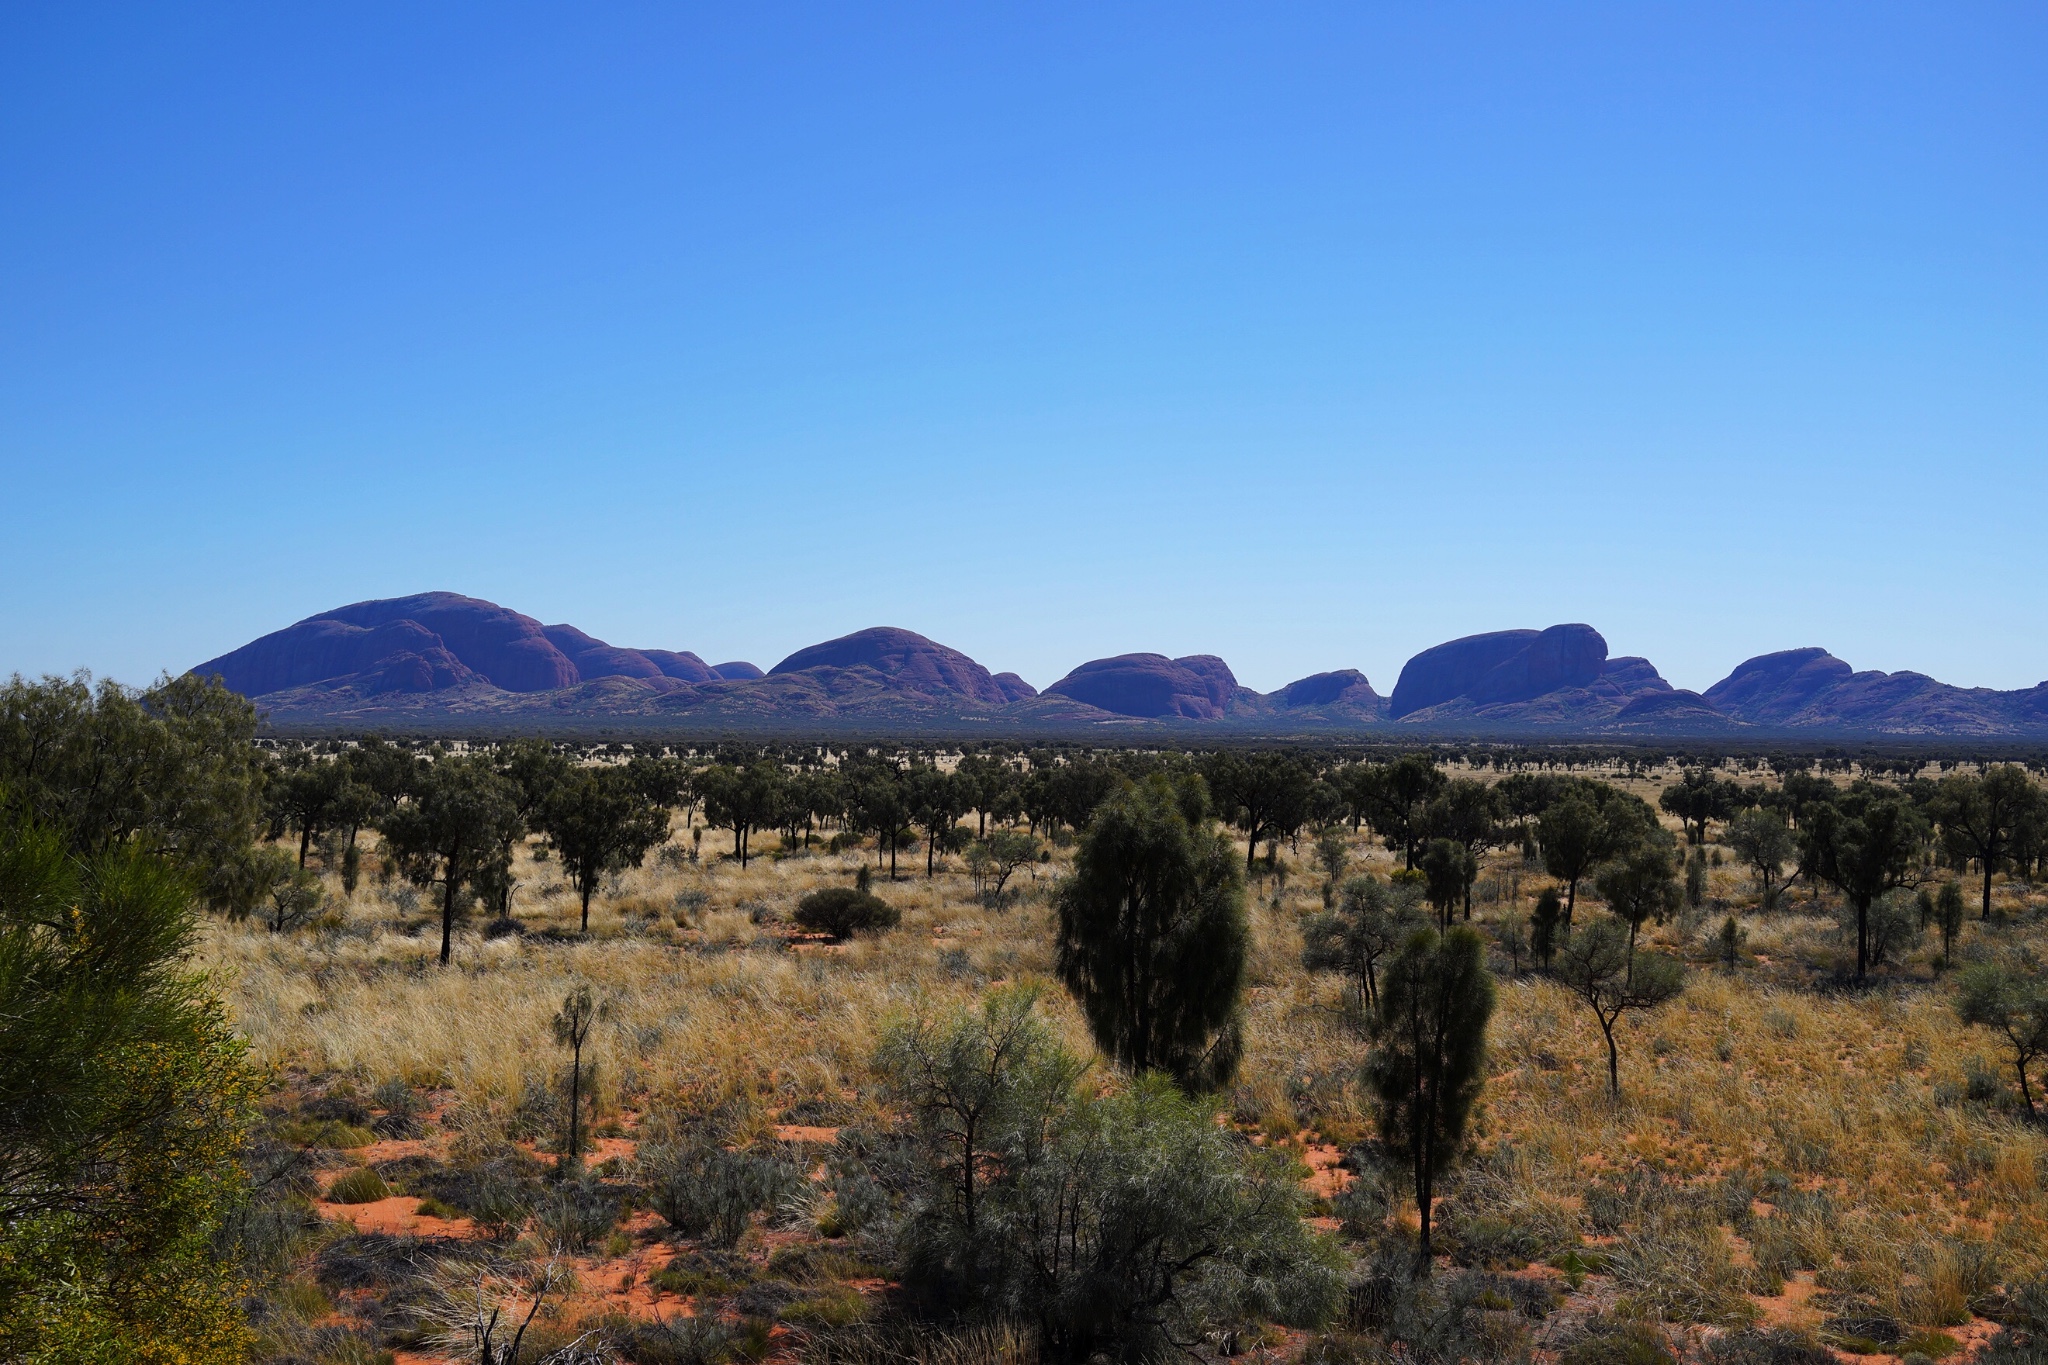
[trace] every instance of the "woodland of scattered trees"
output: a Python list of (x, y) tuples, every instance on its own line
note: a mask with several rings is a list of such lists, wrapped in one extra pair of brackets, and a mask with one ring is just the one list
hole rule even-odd
[[(856, 885), (807, 896), (804, 924), (837, 940), (894, 923), (880, 885), (962, 858), (979, 894), (997, 906), (1056, 840), (1073, 855), (1052, 896), (1057, 972), (1118, 1084), (1107, 1086), (1047, 1028), (1035, 986), (991, 990), (979, 1008), (905, 1023), (879, 1053), (905, 1124), (838, 1200), (842, 1210), (896, 1209), (896, 1273), (936, 1320), (1023, 1324), (1046, 1360), (1157, 1358), (1188, 1349), (1220, 1322), (1273, 1321), (1313, 1328), (1347, 1311), (1342, 1258), (1304, 1220), (1308, 1199), (1287, 1163), (1215, 1121), (1243, 1053), (1248, 878), (1277, 874), (1282, 844), (1320, 870), (1322, 910), (1303, 925), (1303, 969), (1342, 973), (1367, 1021), (1359, 1069), (1375, 1100), (1378, 1137), (1421, 1216), (1412, 1275), (1432, 1273), (1431, 1192), (1467, 1148), (1497, 990), (1489, 950), (1552, 976), (1603, 1030), (1611, 1091), (1623, 1093), (1617, 1020), (1659, 1008), (1686, 989), (1682, 963), (1638, 944), (1644, 927), (1696, 902), (1709, 830), (1753, 870), (1766, 908), (1788, 895), (1831, 896), (1854, 931), (1853, 989), (1930, 924), (1951, 938), (1965, 912), (1990, 917), (1994, 876), (2037, 877), (2048, 854), (2048, 801), (2024, 766), (1808, 759), (1699, 761), (1660, 794), (1659, 809), (1582, 769), (1593, 755), (1499, 751), (1383, 755), (1245, 748), (1200, 753), (979, 746), (946, 755), (899, 746), (574, 746), (533, 739), (489, 745), (395, 742), (259, 743), (251, 708), (224, 690), (184, 677), (141, 692), (79, 680), (13, 681), (0, 697), (0, 1358), (38, 1360), (233, 1359), (241, 1336), (235, 1253), (254, 1170), (244, 1140), (262, 1089), (207, 982), (186, 966), (200, 915), (256, 919), (280, 935), (319, 923), (325, 909), (315, 862), (355, 889), (371, 831), (382, 863), (432, 896), (443, 968), (465, 923), (519, 915), (514, 849), (536, 838), (579, 898), (582, 925), (606, 880), (664, 848), (696, 862), (721, 851), (668, 843), (675, 812), (700, 812), (744, 869), (764, 831), (785, 847), (868, 850)], [(681, 1133), (642, 1152), (647, 1199), (674, 1228), (715, 1238), (773, 1197), (779, 1175)], [(2030, 1114), (2048, 1039), (2048, 992), (2034, 963), (1985, 961), (1956, 975), (1956, 1015), (2003, 1046)], [(1472, 924), (1482, 855), (1514, 849), (1557, 883), (1493, 943)], [(578, 1087), (594, 1002), (566, 999), (554, 1030)], [(1385, 877), (1349, 868), (1345, 831), (1376, 836), (1400, 864)], [(571, 1132), (560, 1178), (575, 1181), (583, 1139)]]

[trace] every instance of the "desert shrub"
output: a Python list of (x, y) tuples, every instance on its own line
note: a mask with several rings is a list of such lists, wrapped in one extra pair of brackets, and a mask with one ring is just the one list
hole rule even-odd
[(809, 1331), (803, 1353), (808, 1365), (1036, 1365), (1038, 1354), (1028, 1333), (1013, 1324), (1001, 1323), (946, 1330), (898, 1321)]
[(1331, 1213), (1339, 1219), (1345, 1234), (1361, 1239), (1374, 1239), (1382, 1234), (1397, 1198), (1396, 1193), (1385, 1172), (1368, 1158), (1354, 1161), (1359, 1170), (1353, 1179), (1331, 1202)]
[(442, 1166), (426, 1160), (406, 1167), (402, 1180), (407, 1192), (438, 1201), (473, 1219), (488, 1235), (503, 1236), (516, 1232), (543, 1197), (541, 1178), (545, 1168), (540, 1161), (511, 1143), (460, 1143), (455, 1147), (456, 1160)]
[(795, 915), (796, 924), (810, 932), (828, 934), (833, 941), (842, 941), (856, 933), (895, 927), (900, 921), (900, 912), (876, 895), (851, 887), (831, 887), (808, 893), (799, 900)]
[(582, 1253), (603, 1239), (617, 1226), (623, 1211), (620, 1197), (597, 1181), (585, 1179), (565, 1183), (550, 1191), (534, 1211), (535, 1218), (549, 1243)]
[(334, 1119), (288, 1120), (275, 1128), (276, 1136), (282, 1141), (299, 1147), (350, 1150), (370, 1145), (378, 1139), (370, 1128), (348, 1124)]
[(732, 1357), (734, 1342), (733, 1330), (709, 1314), (695, 1317), (670, 1317), (647, 1322), (636, 1322), (620, 1330), (614, 1338), (619, 1354), (633, 1365), (720, 1365)]
[(1582, 1335), (1561, 1354), (1560, 1365), (1671, 1365), (1675, 1359), (1664, 1337), (1646, 1323), (1596, 1316), (1585, 1321)]
[(1835, 1356), (1811, 1337), (1785, 1329), (1764, 1330), (1745, 1328), (1726, 1332), (1707, 1344), (1704, 1355), (1708, 1365), (1834, 1365)]
[(371, 1123), (372, 1131), (380, 1137), (402, 1139), (416, 1137), (422, 1129), (418, 1118), (427, 1107), (410, 1085), (401, 1078), (393, 1077), (378, 1085), (371, 1098), (375, 1106), (386, 1112)]
[(658, 1147), (641, 1153), (638, 1162), (639, 1179), (649, 1203), (672, 1229), (686, 1236), (702, 1236), (720, 1246), (734, 1245), (749, 1227), (755, 1214), (776, 1209), (793, 1183), (805, 1177), (790, 1163), (775, 1157), (707, 1145)]
[(1066, 1089), (1044, 1144), (1027, 1144), (1021, 1132), (996, 1142), (1008, 1157), (979, 1193), (979, 1218), (970, 1224), (953, 1196), (960, 1169), (935, 1151), (925, 1168), (907, 1229), (907, 1275), (914, 1284), (969, 1305), (986, 1318), (1019, 1318), (1036, 1324), (1041, 1352), (1055, 1360), (1081, 1360), (1098, 1353), (1137, 1359), (1219, 1330), (1270, 1317), (1301, 1326), (1318, 1324), (1333, 1315), (1342, 1294), (1335, 1249), (1302, 1225), (1305, 1200), (1289, 1157), (1244, 1145), (1215, 1123), (1211, 1104), (1185, 1096), (1168, 1078), (1154, 1073), (1107, 1098)]
[(386, 1199), (392, 1192), (376, 1172), (365, 1167), (352, 1170), (337, 1178), (327, 1191), (329, 1202), (345, 1204), (360, 1204)]

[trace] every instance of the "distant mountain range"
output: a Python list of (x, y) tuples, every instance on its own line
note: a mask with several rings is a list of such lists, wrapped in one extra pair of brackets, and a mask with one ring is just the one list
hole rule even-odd
[(350, 605), (303, 620), (194, 668), (253, 699), (279, 730), (744, 732), (765, 733), (1123, 734), (1211, 732), (1240, 735), (1757, 736), (1782, 735), (2048, 737), (2048, 683), (2015, 692), (1957, 688), (1918, 673), (1858, 672), (1818, 647), (1752, 657), (1703, 694), (1672, 688), (1643, 657), (1611, 657), (1601, 634), (1583, 623), (1473, 635), (1438, 645), (1409, 659), (1388, 698), (1355, 669), (1314, 674), (1265, 695), (1240, 685), (1222, 658), (1135, 653), (1085, 662), (1042, 691), (909, 630), (879, 626), (801, 649), (767, 671), (741, 661), (710, 665), (690, 651), (618, 648), (568, 625), (548, 625), (488, 601), (439, 592)]

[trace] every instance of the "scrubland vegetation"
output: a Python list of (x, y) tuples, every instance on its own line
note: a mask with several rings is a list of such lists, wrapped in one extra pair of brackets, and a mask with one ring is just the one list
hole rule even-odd
[(1317, 1362), (1560, 1359), (1571, 1365), (2038, 1358), (2048, 1317), (2048, 1008), (2043, 789), (2021, 765), (1729, 760), (1497, 750), (1391, 756), (852, 750), (405, 749), (371, 743), (259, 749), (232, 699), (183, 685), (147, 698), (17, 682), (2, 706), (5, 1121), (0, 1354), (30, 1360), (480, 1361), (1067, 1360), (1246, 1355)]

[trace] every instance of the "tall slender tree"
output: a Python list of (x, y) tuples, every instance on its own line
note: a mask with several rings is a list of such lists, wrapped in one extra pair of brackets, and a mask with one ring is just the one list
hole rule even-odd
[(1164, 1070), (1190, 1092), (1223, 1084), (1234, 1073), (1241, 1050), (1238, 1010), (1250, 945), (1242, 878), (1228, 840), (1216, 830), (1200, 778), (1171, 779), (1159, 774), (1121, 789), (1100, 807), (1080, 843), (1071, 875), (1061, 884), (1057, 899), (1057, 971), (1079, 1002), (1099, 1047), (1129, 1071)]
[(1441, 935), (1426, 929), (1415, 934), (1386, 970), (1366, 1077), (1376, 1097), (1379, 1132), (1387, 1148), (1407, 1158), (1421, 1223), (1415, 1277), (1427, 1277), (1432, 1269), (1433, 1195), (1439, 1176), (1451, 1166), (1463, 1144), (1467, 1122), (1483, 1088), (1486, 1033), (1495, 1004), (1495, 985), (1485, 967), (1483, 942), (1473, 929), (1461, 926)]

